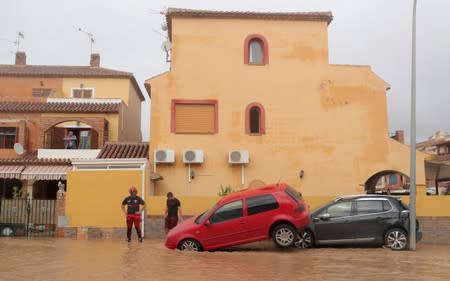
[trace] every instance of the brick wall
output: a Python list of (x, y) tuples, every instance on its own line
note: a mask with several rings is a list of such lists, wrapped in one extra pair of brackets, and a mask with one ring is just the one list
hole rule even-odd
[(449, 234), (450, 232), (450, 217), (418, 217), (419, 222), (423, 235), (422, 241), (419, 243), (438, 244), (450, 244)]
[[(423, 235), (422, 240), (418, 243), (429, 244), (450, 244), (450, 240), (448, 236), (450, 232), (450, 217), (420, 217), (418, 218)], [(81, 227), (75, 228), (65, 228), (62, 235), (65, 237), (70, 237), (80, 239), (117, 239), (121, 240), (126, 238), (126, 227), (120, 228), (108, 228), (86, 227)], [(149, 217), (145, 219), (144, 236), (147, 239), (165, 239), (164, 222), (164, 217)], [(136, 239), (135, 229), (133, 227), (133, 239)]]

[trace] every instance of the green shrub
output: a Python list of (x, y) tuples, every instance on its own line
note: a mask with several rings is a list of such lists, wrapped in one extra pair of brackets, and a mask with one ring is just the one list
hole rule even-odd
[(233, 191), (232, 187), (230, 185), (223, 187), (225, 186), (221, 185), (220, 190), (218, 194), (218, 195), (222, 197), (232, 193)]

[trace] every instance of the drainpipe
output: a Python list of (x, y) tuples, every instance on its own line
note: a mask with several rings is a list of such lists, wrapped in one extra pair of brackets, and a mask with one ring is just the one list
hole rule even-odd
[[(145, 175), (146, 163), (145, 161), (143, 165), (141, 165), (142, 182), (141, 183), (141, 191), (142, 197), (146, 198), (145, 197)], [(145, 229), (145, 209), (141, 214), (141, 225), (142, 237), (144, 237)]]

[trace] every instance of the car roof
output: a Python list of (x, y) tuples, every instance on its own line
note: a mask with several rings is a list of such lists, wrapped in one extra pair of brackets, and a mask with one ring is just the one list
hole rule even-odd
[(373, 198), (371, 199), (382, 198), (389, 199), (389, 198), (393, 199), (400, 200), (401, 198), (397, 196), (386, 195), (376, 194), (355, 194), (353, 195), (345, 195), (337, 197), (333, 200), (336, 202), (342, 200), (349, 200), (363, 198)]
[(238, 191), (232, 193), (220, 199), (217, 203), (218, 204), (222, 204), (236, 200), (245, 197), (259, 195), (269, 194), (285, 189), (288, 185), (285, 183), (277, 183), (275, 184), (271, 184), (255, 188), (248, 188)]

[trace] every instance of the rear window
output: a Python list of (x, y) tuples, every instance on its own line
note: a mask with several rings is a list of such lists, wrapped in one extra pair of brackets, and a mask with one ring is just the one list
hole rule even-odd
[(280, 206), (279, 205), (275, 198), (270, 194), (266, 195), (258, 196), (248, 198), (247, 201), (247, 211), (248, 215), (252, 215), (272, 210), (276, 209)]
[(296, 191), (296, 190), (289, 186), (287, 186), (285, 190), (286, 193), (293, 199), (297, 202), (299, 202), (301, 199), (302, 198), (300, 193)]

